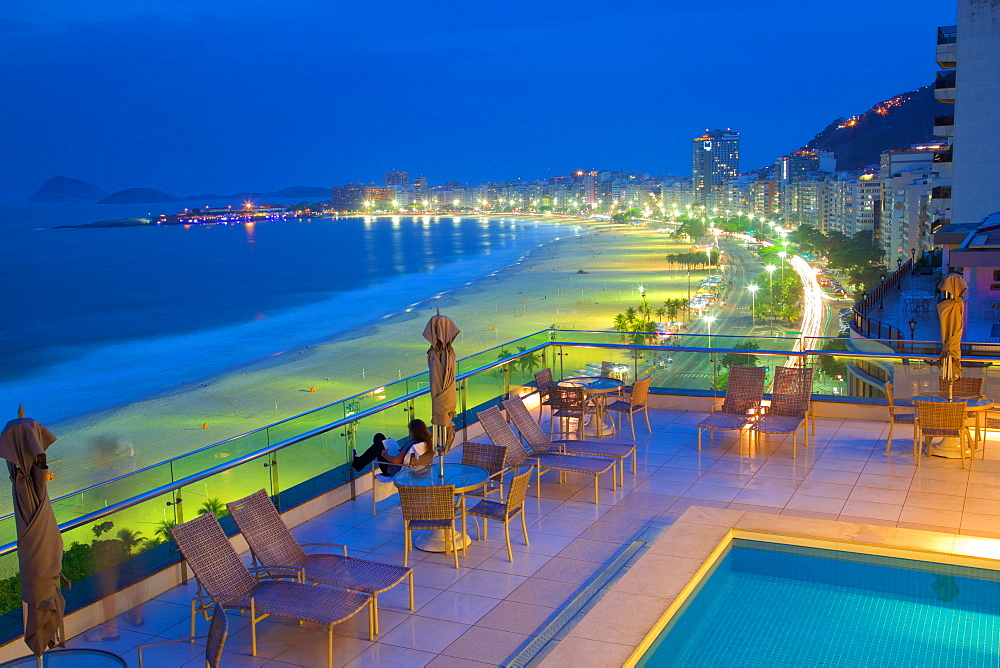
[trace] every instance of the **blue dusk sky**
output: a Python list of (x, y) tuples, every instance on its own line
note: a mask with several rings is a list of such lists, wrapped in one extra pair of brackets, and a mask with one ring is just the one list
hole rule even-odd
[(689, 175), (691, 138), (707, 128), (730, 127), (742, 133), (742, 170), (761, 166), (798, 147), (836, 118), (862, 112), (875, 102), (934, 81), (936, 26), (955, 23), (955, 0), (842, 0), (837, 2), (692, 0), (453, 2), (309, 0), (94, 0), (5, 0), (0, 5), (0, 196), (21, 200), (57, 173), (91, 182), (109, 191), (144, 186), (180, 195), (381, 180), (382, 171), (397, 169), (427, 176), (431, 183), (535, 178), (585, 167)]

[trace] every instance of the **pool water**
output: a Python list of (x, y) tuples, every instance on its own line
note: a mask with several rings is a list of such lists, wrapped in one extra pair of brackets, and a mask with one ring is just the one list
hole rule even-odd
[(639, 662), (640, 666), (879, 666), (1000, 666), (1000, 573), (994, 571), (735, 539), (731, 548)]

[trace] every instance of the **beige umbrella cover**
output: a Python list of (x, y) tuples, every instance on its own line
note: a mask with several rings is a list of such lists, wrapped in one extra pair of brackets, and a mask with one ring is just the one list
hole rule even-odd
[(948, 274), (937, 287), (947, 297), (937, 305), (941, 331), (942, 344), (941, 363), (941, 377), (948, 381), (961, 377), (961, 342), (964, 324), (964, 316), (965, 306), (963, 297), (968, 288), (967, 284), (962, 277), (956, 274)]
[(437, 428), (435, 436), (435, 444), (442, 454), (449, 448), (454, 437), (453, 418), (456, 413), (456, 357), (452, 344), (461, 331), (450, 318), (437, 314), (428, 321), (422, 336), (432, 344), (427, 353), (432, 403), (432, 422)]
[(65, 608), (65, 602), (59, 587), (63, 549), (63, 542), (47, 492), (47, 468), (45, 450), (57, 439), (50, 431), (33, 419), (24, 418), (22, 409), (20, 418), (7, 423), (0, 435), (0, 457), (7, 460), (12, 487), (18, 543), (18, 553), (22, 598), (27, 607), (24, 640), (35, 655), (40, 655), (49, 647), (54, 646)]

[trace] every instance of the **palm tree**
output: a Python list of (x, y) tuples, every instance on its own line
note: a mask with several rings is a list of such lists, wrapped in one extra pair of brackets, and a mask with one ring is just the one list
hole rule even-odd
[(633, 307), (628, 307), (625, 312), (625, 316), (627, 323), (631, 324), (635, 321), (637, 313), (636, 309)]
[(624, 331), (628, 329), (628, 322), (626, 316), (620, 313), (615, 316), (613, 325), (614, 329), (618, 331)]
[(679, 307), (679, 299), (672, 298), (665, 301), (663, 307), (662, 307), (671, 321), (675, 321), (677, 318)]
[(170, 519), (165, 519), (159, 523), (154, 533), (158, 538), (164, 541), (168, 541), (172, 540), (172, 536), (170, 532), (171, 529), (177, 526), (176, 520)]
[(529, 374), (533, 374), (535, 370), (540, 367), (541, 361), (538, 354), (533, 353), (529, 354), (525, 354), (527, 350), (527, 346), (518, 346), (518, 352), (522, 355), (519, 359), (519, 369)]
[(117, 534), (117, 538), (121, 542), (127, 556), (131, 556), (132, 550), (146, 542), (140, 532), (132, 531), (128, 529), (121, 529)]
[(667, 314), (667, 309), (663, 306), (661, 306), (656, 309), (655, 314), (659, 321), (663, 321)]
[(228, 512), (224, 503), (218, 498), (209, 498), (204, 501), (198, 512), (199, 515), (210, 513), (214, 514), (218, 518), (225, 516)]

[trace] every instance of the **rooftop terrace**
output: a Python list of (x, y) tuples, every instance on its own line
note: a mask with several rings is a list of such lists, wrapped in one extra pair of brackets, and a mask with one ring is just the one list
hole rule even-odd
[[(416, 587), (416, 611), (409, 612), (404, 586), (380, 596), (381, 635), (369, 643), (365, 613), (335, 627), (334, 660), (336, 665), (500, 665), (539, 662), (558, 645), (550, 663), (564, 665), (575, 659), (582, 665), (620, 665), (653, 622), (637, 603), (660, 597), (656, 587), (627, 601), (605, 596), (604, 606), (619, 605), (621, 622), (610, 629), (574, 623), (606, 593), (607, 579), (620, 577), (646, 545), (694, 505), (1000, 539), (1000, 452), (997, 432), (987, 432), (985, 456), (963, 471), (960, 461), (926, 456), (920, 468), (915, 465), (908, 428), (898, 425), (890, 454), (885, 452), (884, 407), (869, 406), (867, 412), (847, 407), (858, 419), (819, 415), (809, 449), (801, 448), (793, 461), (789, 437), (767, 436), (757, 447), (721, 431), (698, 453), (695, 427), (705, 414), (699, 410), (676, 410), (677, 397), (659, 396), (659, 409), (651, 410), (652, 434), (637, 426), (639, 472), (633, 476), (627, 466), (624, 486), (615, 491), (602, 479), (598, 505), (593, 503), (592, 479), (572, 476), (561, 486), (552, 472), (544, 476), (539, 499), (531, 487), (527, 503), (529, 547), (512, 525), (515, 561), (509, 563), (499, 530), (487, 541), (474, 541), (457, 571), (445, 555), (411, 551)], [(292, 532), (299, 540), (347, 543), (352, 555), (399, 562), (404, 548), (399, 507), (385, 507), (373, 518), (367, 493), (298, 525)], [(250, 657), (250, 637), (247, 619), (231, 615), (225, 665), (288, 666), (323, 665), (326, 653), (325, 631), (271, 617), (258, 624), (258, 657)], [(118, 616), (119, 640), (89, 644), (81, 634), (68, 643), (72, 647), (94, 646), (115, 652), (137, 666), (137, 645), (187, 636), (193, 583), (166, 592), (142, 606), (143, 624), (133, 624), (128, 613)], [(203, 646), (183, 643), (144, 651), (144, 660), (154, 666), (203, 666)], [(682, 556), (687, 547), (679, 541), (674, 547)], [(658, 577), (689, 577), (683, 573)]]

